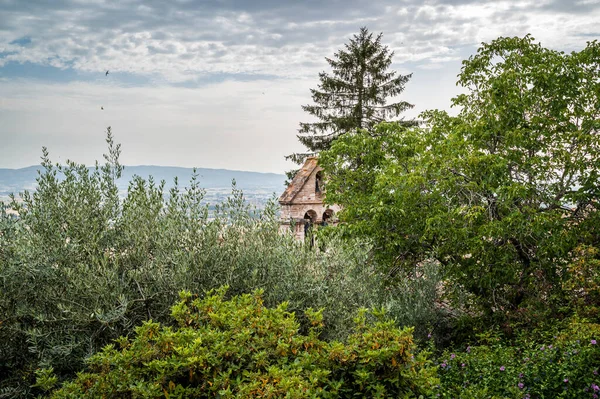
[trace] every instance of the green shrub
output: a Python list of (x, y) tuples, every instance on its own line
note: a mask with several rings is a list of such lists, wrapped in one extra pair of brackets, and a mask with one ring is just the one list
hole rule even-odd
[(600, 344), (600, 325), (575, 320), (563, 328), (556, 327), (538, 333), (543, 339), (532, 339), (530, 333), (512, 342), (493, 335), (484, 336), (480, 345), (467, 347), (461, 351), (443, 353), (439, 362), (439, 374), (441, 381), (440, 396), (448, 398), (597, 398), (600, 394)]
[(453, 315), (450, 311), (447, 300), (448, 294), (441, 288), (446, 284), (441, 267), (437, 262), (426, 260), (410, 271), (398, 270), (394, 276), (387, 279), (384, 304), (387, 314), (394, 318), (399, 325), (406, 326), (415, 326), (415, 338), (423, 340), (429, 333), (434, 332), (439, 344), (446, 343), (450, 339), (447, 335), (452, 328), (455, 320), (455, 315), (461, 314), (459, 300), (452, 298), (456, 308), (452, 309)]
[[(88, 360), (88, 370), (78, 375), (77, 379), (51, 394), (51, 398), (113, 398), (130, 397), (153, 398), (212, 398), (287, 398), (415, 397), (431, 394), (431, 387), (437, 383), (435, 367), (430, 366), (424, 353), (416, 353), (410, 329), (399, 330), (389, 321), (368, 322), (363, 310), (356, 319), (356, 330), (344, 343), (337, 341), (329, 343), (317, 338), (322, 325), (322, 312), (309, 310), (307, 314), (311, 327), (306, 335), (299, 334), (299, 324), (292, 313), (287, 312), (285, 303), (273, 308), (264, 307), (261, 292), (225, 299), (225, 289), (220, 289), (201, 299), (183, 291), (180, 302), (171, 309), (179, 328), (164, 327), (150, 320), (137, 329), (133, 338), (119, 338), (117, 346), (109, 345)], [(48, 371), (39, 373), (38, 385), (46, 388), (54, 383), (53, 376)]]
[(404, 284), (410, 289), (395, 289), (382, 283), (384, 278), (370, 258), (370, 245), (355, 241), (344, 242), (333, 236), (325, 242), (325, 251), (316, 252), (278, 232), (279, 224), (276, 205), (272, 203), (260, 214), (249, 206), (234, 185), (231, 196), (209, 213), (197, 175), (183, 188), (176, 187), (167, 193), (162, 183), (136, 178), (131, 184), (125, 198), (120, 198), (115, 181), (120, 176), (119, 149), (108, 135), (109, 152), (104, 165), (91, 168), (69, 162), (65, 165), (53, 164), (45, 150), (37, 190), (22, 194), (11, 206), (19, 210), (19, 219), (14, 219), (0, 212), (0, 397), (33, 397), (37, 392), (30, 389), (37, 369), (52, 367), (60, 380), (73, 377), (83, 366), (85, 359), (119, 336), (132, 334), (134, 327), (150, 319), (165, 324), (171, 323), (170, 308), (180, 291), (203, 292), (225, 285), (229, 285), (228, 295), (236, 295), (263, 288), (265, 304), (271, 307), (286, 300), (289, 311), (296, 313), (301, 332), (306, 332), (310, 324), (303, 312), (308, 308), (324, 308), (324, 325), (320, 338), (324, 340), (344, 339), (352, 330), (354, 316), (359, 308), (385, 307), (402, 325), (415, 325), (421, 316), (403, 315), (421, 295), (420, 285)]

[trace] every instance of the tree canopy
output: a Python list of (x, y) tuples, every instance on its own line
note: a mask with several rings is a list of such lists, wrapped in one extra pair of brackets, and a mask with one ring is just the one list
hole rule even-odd
[[(408, 102), (402, 101), (388, 103), (388, 99), (399, 95), (412, 75), (401, 75), (389, 69), (392, 62), (393, 52), (381, 43), (382, 33), (375, 36), (364, 26), (357, 35), (353, 36), (343, 49), (337, 51), (332, 58), (325, 58), (332, 69), (332, 73), (320, 72), (318, 89), (311, 89), (313, 104), (303, 106), (302, 109), (319, 121), (300, 123), (298, 139), (313, 153), (328, 149), (333, 141), (339, 136), (357, 129), (370, 129), (378, 123), (397, 117), (404, 111), (413, 107)], [(307, 154), (293, 154), (287, 157), (300, 164)]]
[[(456, 117), (440, 111), (429, 111), (422, 115), (427, 124), (424, 128), (407, 128), (394, 124), (379, 124), (374, 135), (364, 131), (342, 137), (327, 151), (321, 153), (320, 162), (328, 174), (327, 201), (345, 207), (339, 217), (347, 223), (347, 232), (370, 236), (374, 240), (378, 256), (386, 259), (391, 268), (417, 264), (427, 258), (434, 258), (489, 312), (515, 310), (534, 298), (544, 298), (561, 287), (568, 264), (573, 261), (579, 245), (598, 245), (600, 220), (599, 158), (600, 142), (600, 46), (594, 40), (581, 51), (568, 54), (544, 48), (529, 35), (522, 38), (500, 38), (482, 46), (477, 53), (464, 62), (458, 82), (467, 92), (454, 98), (454, 104), (462, 108)], [(357, 157), (361, 160), (359, 168), (349, 169), (346, 164)]]

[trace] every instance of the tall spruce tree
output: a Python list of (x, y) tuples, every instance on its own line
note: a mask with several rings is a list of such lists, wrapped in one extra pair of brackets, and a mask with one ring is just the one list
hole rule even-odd
[[(317, 89), (311, 89), (314, 104), (302, 106), (303, 110), (319, 119), (317, 122), (300, 123), (298, 139), (308, 148), (309, 152), (292, 154), (287, 157), (300, 165), (307, 156), (330, 148), (332, 142), (339, 136), (357, 129), (371, 130), (376, 124), (396, 118), (404, 111), (414, 106), (404, 101), (387, 104), (387, 100), (400, 94), (411, 75), (401, 75), (389, 69), (394, 53), (381, 43), (382, 33), (375, 37), (366, 27), (362, 27), (359, 33), (353, 36), (343, 49), (336, 52), (333, 58), (325, 58), (332, 68), (332, 73), (321, 72), (319, 76), (320, 82)], [(409, 120), (404, 123), (414, 123)]]

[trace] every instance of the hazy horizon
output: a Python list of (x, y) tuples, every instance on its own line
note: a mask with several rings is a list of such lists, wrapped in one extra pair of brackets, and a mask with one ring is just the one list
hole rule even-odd
[[(197, 168), (197, 181), (200, 187), (205, 191), (204, 202), (214, 204), (221, 202), (232, 193), (232, 180), (236, 181), (236, 188), (242, 191), (247, 202), (260, 208), (264, 207), (269, 200), (279, 196), (284, 190), (285, 175), (281, 174), (209, 168)], [(116, 182), (120, 197), (125, 198), (135, 175), (147, 180), (151, 175), (155, 183), (165, 182), (164, 192), (167, 196), (170, 189), (174, 187), (175, 176), (178, 181), (178, 188), (183, 189), (188, 187), (192, 176), (193, 168), (150, 165), (125, 165), (122, 175)], [(36, 179), (38, 175), (37, 171), (44, 169), (39, 165), (32, 165), (25, 168), (0, 168), (0, 202), (8, 202), (11, 193), (17, 195), (25, 190), (34, 191), (38, 186)], [(57, 178), (62, 179), (63, 175), (59, 174)], [(89, 170), (94, 166), (87, 165)]]
[[(233, 172), (245, 172), (262, 174), (267, 175), (272, 175), (285, 176), (285, 173), (268, 172), (264, 172), (249, 170), (232, 169), (222, 168), (217, 168), (205, 167), (197, 166), (187, 167), (172, 165), (143, 164), (137, 165), (129, 165), (121, 164), (125, 168), (148, 167), (164, 168), (185, 169), (189, 170), (194, 168), (200, 170), (228, 171)], [(8, 168), (0, 167), (0, 170), (22, 170), (37, 167), (41, 167), (41, 164), (32, 164), (27, 166), (14, 168)], [(85, 164), (85, 166), (90, 167), (94, 167), (95, 163), (90, 164)], [(98, 160), (100, 166), (106, 162)], [(53, 165), (57, 163), (53, 161)]]

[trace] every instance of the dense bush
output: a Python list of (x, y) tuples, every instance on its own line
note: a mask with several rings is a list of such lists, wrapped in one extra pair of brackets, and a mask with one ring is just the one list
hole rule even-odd
[(240, 192), (234, 188), (231, 197), (210, 211), (203, 201), (204, 193), (196, 176), (186, 187), (164, 192), (163, 184), (136, 178), (131, 184), (125, 199), (120, 198), (115, 182), (122, 168), (118, 161), (119, 151), (109, 134), (109, 152), (105, 165), (90, 169), (77, 164), (53, 165), (45, 151), (37, 190), (25, 193), (11, 205), (19, 211), (18, 220), (0, 211), (0, 396), (22, 397), (34, 394), (30, 389), (35, 370), (41, 367), (53, 367), (58, 378), (70, 377), (82, 368), (84, 359), (121, 335), (126, 335), (147, 320), (170, 324), (169, 310), (181, 289), (201, 293), (227, 283), (230, 296), (264, 288), (264, 302), (270, 306), (287, 301), (289, 311), (297, 312), (302, 332), (307, 330), (309, 324), (303, 312), (307, 307), (324, 308), (325, 327), (320, 334), (322, 339), (344, 338), (350, 332), (357, 309), (384, 306), (405, 325), (422, 324), (415, 319), (431, 320), (430, 310), (401, 316), (403, 309), (409, 309), (421, 296), (429, 301), (437, 283), (433, 277), (411, 289), (385, 289), (381, 275), (369, 258), (369, 247), (358, 242), (338, 242), (334, 236), (326, 243), (324, 252), (315, 252), (279, 232), (276, 208), (272, 203), (260, 214), (249, 207)]
[[(429, 394), (436, 383), (435, 368), (430, 366), (424, 353), (416, 353), (410, 329), (399, 330), (389, 321), (368, 322), (363, 311), (356, 319), (356, 331), (344, 342), (326, 342), (319, 339), (319, 332), (323, 325), (321, 312), (309, 310), (307, 314), (311, 327), (306, 335), (298, 334), (299, 324), (292, 313), (286, 311), (286, 303), (272, 309), (264, 307), (260, 292), (233, 297), (228, 301), (224, 300), (224, 288), (194, 300), (190, 293), (182, 293), (180, 302), (171, 309), (179, 328), (161, 327), (159, 323), (147, 322), (136, 330), (135, 337), (118, 339), (118, 347), (109, 345), (89, 360), (88, 371), (79, 374), (77, 379), (52, 394), (51, 398), (113, 398), (130, 397), (153, 398), (271, 398), (286, 397), (290, 398), (415, 397)], [(49, 388), (57, 381), (47, 369), (39, 373), (38, 386)]]
[(534, 338), (532, 334), (527, 334), (511, 342), (489, 332), (481, 340), (479, 345), (467, 346), (456, 352), (446, 351), (439, 359), (439, 376), (441, 380), (440, 396), (449, 398), (597, 398), (600, 394), (600, 344), (600, 325), (575, 320), (562, 328), (547, 328), (538, 332), (538, 336)]
[(563, 285), (563, 289), (567, 296), (566, 301), (570, 309), (579, 315), (600, 323), (600, 254), (598, 248), (591, 246), (581, 246), (576, 249), (574, 261), (568, 266)]

